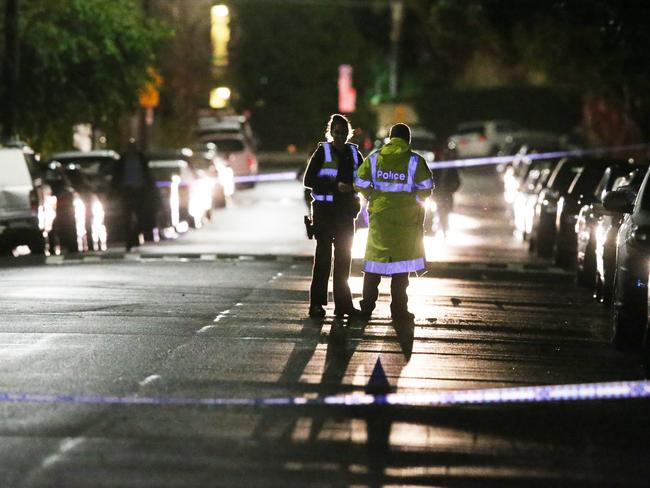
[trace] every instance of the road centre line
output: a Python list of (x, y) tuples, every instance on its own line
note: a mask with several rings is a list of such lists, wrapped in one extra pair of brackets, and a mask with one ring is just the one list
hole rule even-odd
[(400, 407), (438, 407), (472, 405), (526, 403), (565, 402), (643, 398), (650, 398), (650, 380), (570, 384), (522, 387), (454, 390), (422, 393), (395, 393), (375, 395), (361, 393), (320, 397), (311, 396), (267, 398), (217, 398), (166, 397), (116, 396), (69, 394), (47, 394), (0, 392), (0, 402), (8, 403), (124, 405), (233, 407), (326, 406), (361, 407), (384, 405)]

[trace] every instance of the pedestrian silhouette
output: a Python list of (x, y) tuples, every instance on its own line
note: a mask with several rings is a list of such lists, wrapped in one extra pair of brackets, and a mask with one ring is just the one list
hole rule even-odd
[(119, 195), (122, 217), (121, 227), (126, 250), (129, 251), (140, 243), (140, 234), (142, 234), (145, 240), (153, 240), (156, 223), (156, 217), (160, 203), (160, 197), (154, 180), (148, 167), (147, 157), (139, 150), (135, 139), (131, 138), (115, 169), (112, 179), (113, 191)]

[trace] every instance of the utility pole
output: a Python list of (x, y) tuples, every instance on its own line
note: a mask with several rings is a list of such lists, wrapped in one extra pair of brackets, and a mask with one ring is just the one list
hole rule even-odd
[(390, 6), (391, 8), (391, 28), (390, 41), (389, 74), (389, 91), (390, 95), (393, 99), (397, 96), (399, 87), (399, 47), (403, 20), (404, 6), (403, 0), (391, 0)]
[[(150, 143), (150, 134), (149, 127), (151, 118), (149, 113), (152, 109), (147, 108), (140, 106), (138, 110), (138, 143), (140, 150), (144, 152), (148, 151)], [(146, 18), (150, 17), (151, 7), (150, 0), (142, 0), (142, 7), (143, 17)]]
[(5, 0), (5, 15), (4, 22), (5, 40), (5, 49), (3, 61), (2, 77), (3, 87), (3, 95), (1, 115), (2, 119), (2, 136), (4, 140), (10, 139), (15, 132), (17, 87), (18, 73), (18, 6), (19, 0)]

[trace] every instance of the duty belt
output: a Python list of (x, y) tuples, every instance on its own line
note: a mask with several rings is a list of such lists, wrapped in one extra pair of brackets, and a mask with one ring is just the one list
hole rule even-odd
[(316, 194), (312, 193), (312, 198), (313, 196), (314, 201), (318, 201), (333, 202), (334, 200), (334, 195), (330, 194), (320, 195), (322, 194)]

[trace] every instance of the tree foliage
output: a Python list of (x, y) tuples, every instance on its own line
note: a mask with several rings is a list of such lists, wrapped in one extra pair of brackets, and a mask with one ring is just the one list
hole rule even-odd
[(176, 0), (157, 0), (151, 3), (151, 16), (169, 25), (173, 25), (174, 32), (159, 46), (157, 59), (164, 82), (161, 88), (160, 106), (156, 110), (156, 131), (151, 144), (162, 148), (177, 147), (190, 144), (194, 138), (193, 130), (196, 126), (198, 109), (207, 107), (210, 90), (214, 87), (212, 72), (212, 52), (210, 34), (210, 8), (214, 2), (210, 0), (193, 0), (189, 2), (180, 2)]
[(368, 103), (375, 72), (373, 67), (376, 56), (354, 23), (353, 13), (349, 10), (321, 5), (292, 5), (291, 9), (282, 8), (275, 2), (238, 3), (233, 14), (233, 36), (231, 53), (230, 84), (235, 90), (235, 104), (239, 109), (251, 111), (254, 126), (261, 136), (261, 144), (266, 147), (284, 147), (288, 143), (307, 145), (322, 136), (329, 115), (338, 111), (337, 81), (339, 64), (351, 64), (354, 69), (354, 84), (357, 89), (357, 112), (351, 116), (353, 125), (362, 125), (370, 121)]
[(23, 0), (20, 4), (19, 26), (20, 52), (17, 126), (22, 136), (28, 138), (37, 147), (46, 149), (70, 144), (72, 124), (89, 122), (113, 132), (118, 132), (124, 115), (133, 109), (137, 100), (137, 91), (147, 80), (147, 67), (153, 64), (155, 47), (168, 33), (161, 26), (143, 17), (139, 4), (132, 0), (58, 0), (54, 2), (47, 0)]
[(648, 130), (649, 107), (644, 97), (650, 87), (650, 32), (647, 28), (650, 18), (650, 4), (631, 0), (553, 0), (546, 2), (498, 0), (468, 0), (461, 2), (446, 0), (412, 0), (412, 4), (427, 27), (424, 31), (433, 66), (447, 74), (449, 80), (460, 84), (478, 56), (491, 58), (507, 76), (507, 82), (562, 87), (583, 94), (584, 125), (589, 139), (593, 144), (632, 142), (640, 137), (639, 126)]

